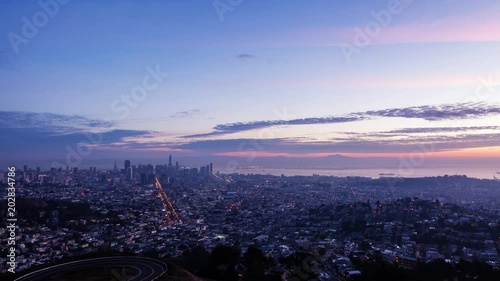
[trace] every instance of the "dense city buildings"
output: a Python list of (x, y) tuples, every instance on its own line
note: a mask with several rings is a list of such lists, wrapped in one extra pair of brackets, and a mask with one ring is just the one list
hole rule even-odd
[[(49, 171), (33, 170), (26, 165), (17, 176), (18, 192), (18, 271), (25, 270), (36, 265), (52, 263), (63, 258), (101, 251), (110, 251), (140, 254), (153, 253), (159, 257), (175, 258), (199, 246), (209, 250), (220, 244), (237, 245), (243, 249), (256, 245), (267, 255), (278, 261), (295, 253), (322, 251), (315, 274), (322, 280), (343, 280), (361, 273), (353, 261), (378, 255), (386, 261), (411, 268), (417, 264), (441, 260), (458, 265), (462, 260), (483, 262), (495, 267), (499, 267), (500, 233), (499, 217), (500, 182), (456, 176), (421, 178), (404, 178), (384, 177), (376, 179), (363, 177), (307, 176), (280, 176), (253, 174), (229, 174), (213, 173), (213, 165), (209, 164), (197, 168), (173, 164), (171, 155), (166, 165), (137, 164), (132, 166), (130, 161), (125, 161), (123, 170), (116, 170), (117, 163), (112, 170), (54, 168)], [(0, 230), (3, 251), (8, 238), (6, 230)], [(172, 211), (178, 213), (179, 220), (167, 220)], [(168, 197), (166, 206), (160, 197), (163, 190)], [(282, 272), (287, 272), (286, 267), (278, 267)]]

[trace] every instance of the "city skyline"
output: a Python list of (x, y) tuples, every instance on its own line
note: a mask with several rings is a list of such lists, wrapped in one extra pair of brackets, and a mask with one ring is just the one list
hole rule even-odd
[(0, 280), (7, 280), (280, 281), (448, 281), (500, 281), (500, 16), (500, 1), (478, 0), (281, 0), (0, 0), (0, 27), (0, 188), (2, 192), (0, 211), (4, 225), (0, 230)]
[[(486, 1), (430, 1), (365, 1), (360, 5), (338, 1), (297, 2), (293, 5), (245, 1), (233, 6), (216, 6), (214, 1), (130, 2), (120, 5), (115, 2), (42, 2), (58, 3), (57, 8), (37, 3), (2, 2), (0, 14), (6, 24), (1, 26), (0, 89), (12, 101), (0, 104), (0, 127), (8, 137), (0, 141), (3, 165), (31, 162), (75, 166), (126, 158), (132, 160), (166, 158), (170, 153), (183, 157), (219, 157), (222, 166), (237, 158), (240, 166), (282, 167), (279, 157), (304, 159), (304, 165), (314, 167), (317, 159), (339, 154), (351, 158), (380, 158), (380, 168), (398, 168), (402, 159), (425, 158), (425, 162), (415, 166), (430, 168), (437, 166), (488, 167), (490, 173), (500, 170), (492, 164), (500, 155), (498, 116), (500, 112), (500, 58), (497, 53), (500, 37), (498, 14), (500, 4)], [(46, 13), (48, 21), (43, 25), (37, 16)]]

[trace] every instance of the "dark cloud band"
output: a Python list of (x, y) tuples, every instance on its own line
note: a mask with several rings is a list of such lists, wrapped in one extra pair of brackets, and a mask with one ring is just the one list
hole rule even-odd
[(476, 118), (500, 114), (500, 105), (489, 105), (482, 103), (461, 103), (459, 104), (454, 104), (430, 106), (419, 106), (403, 108), (396, 108), (372, 111), (360, 112), (348, 114), (344, 116), (336, 116), (309, 118), (286, 120), (268, 120), (248, 122), (241, 122), (224, 124), (220, 124), (214, 127), (212, 132), (202, 134), (183, 136), (186, 138), (197, 138), (234, 133), (274, 126), (285, 125), (303, 125), (326, 124), (344, 123), (353, 122), (376, 118), (398, 118), (421, 119), (429, 121), (452, 120)]

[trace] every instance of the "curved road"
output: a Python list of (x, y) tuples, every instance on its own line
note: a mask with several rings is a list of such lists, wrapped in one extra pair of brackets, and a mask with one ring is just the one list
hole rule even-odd
[(112, 280), (113, 278), (117, 281), (123, 281), (127, 280), (134, 281), (152, 281), (157, 279), (166, 273), (167, 269), (167, 265), (160, 261), (154, 259), (141, 257), (123, 257), (109, 257), (89, 259), (78, 261), (70, 262), (42, 269), (28, 274), (14, 280), (15, 281), (37, 281), (35, 280), (46, 281), (50, 278), (74, 271), (83, 270), (89, 270), (99, 268), (123, 268), (127, 267), (136, 269), (139, 272), (137, 276), (121, 276), (122, 272), (114, 271), (109, 273), (109, 279)]

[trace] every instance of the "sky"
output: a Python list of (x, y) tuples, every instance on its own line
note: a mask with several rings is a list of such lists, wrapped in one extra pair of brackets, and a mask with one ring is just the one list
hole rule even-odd
[(492, 159), (500, 159), (500, 40), (500, 2), (481, 0), (390, 0), (340, 1), (312, 0), (282, 1), (216, 0), (130, 1), (6, 0), (0, 2), (0, 120), (2, 165), (39, 161), (77, 166), (83, 162), (78, 160), (167, 158), (170, 153), (179, 156), (243, 157), (247, 159), (264, 159), (276, 157), (311, 159), (339, 154), (349, 157), (405, 158), (419, 153), (427, 158), (449, 159), (448, 163), (491, 163)]

